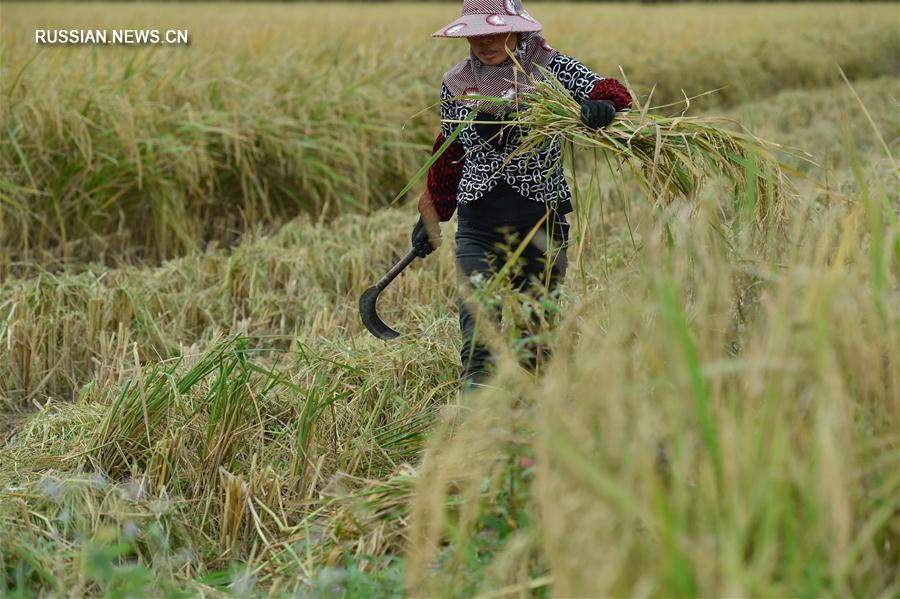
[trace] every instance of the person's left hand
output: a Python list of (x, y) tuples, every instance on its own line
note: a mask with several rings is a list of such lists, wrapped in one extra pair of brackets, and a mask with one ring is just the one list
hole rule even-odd
[(581, 105), (581, 121), (588, 127), (594, 130), (608, 126), (613, 120), (616, 110), (613, 104), (604, 100), (586, 100)]

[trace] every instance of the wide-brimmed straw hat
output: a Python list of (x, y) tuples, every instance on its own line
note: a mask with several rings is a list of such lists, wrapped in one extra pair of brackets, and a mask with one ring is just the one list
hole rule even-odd
[(431, 37), (446, 37), (450, 38), (469, 37), (508, 32), (533, 32), (540, 31), (542, 27), (540, 23), (528, 14), (523, 7), (521, 0), (463, 0), (462, 16), (433, 33)]

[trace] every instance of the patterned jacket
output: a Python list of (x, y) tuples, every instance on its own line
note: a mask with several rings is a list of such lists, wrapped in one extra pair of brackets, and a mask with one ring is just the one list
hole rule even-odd
[[(449, 221), (457, 205), (476, 201), (492, 189), (502, 177), (512, 187), (526, 198), (555, 205), (571, 198), (571, 193), (563, 173), (560, 142), (556, 141), (535, 153), (514, 158), (503, 167), (505, 155), (494, 149), (477, 134), (474, 125), (468, 124), (428, 171), (428, 188), (433, 206), (441, 221)], [(558, 51), (549, 62), (547, 68), (571, 94), (576, 101), (595, 100), (608, 100), (620, 111), (631, 106), (631, 97), (626, 88), (614, 79), (603, 78), (575, 59)], [(442, 83), (440, 96), (441, 130), (433, 146), (432, 155), (438, 150), (458, 125), (447, 120), (461, 121), (467, 119), (474, 109), (461, 100), (453, 100), (446, 83)], [(521, 134), (511, 127), (506, 155), (519, 144)], [(419, 211), (426, 209), (420, 201)], [(462, 68), (464, 61), (454, 68)]]

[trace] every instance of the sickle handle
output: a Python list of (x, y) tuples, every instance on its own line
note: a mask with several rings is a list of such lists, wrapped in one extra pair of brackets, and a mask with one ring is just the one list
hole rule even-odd
[(378, 291), (379, 293), (399, 275), (416, 257), (416, 255), (412, 249), (407, 254), (388, 271), (374, 286)]

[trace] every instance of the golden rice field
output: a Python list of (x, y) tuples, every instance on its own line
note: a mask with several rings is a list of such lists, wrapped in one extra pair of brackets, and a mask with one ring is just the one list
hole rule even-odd
[[(450, 6), (310, 4), (216, 8), (205, 5), (138, 4), (112, 10), (92, 5), (4, 4), (4, 103), (9, 112), (0, 157), (4, 177), (0, 273), (22, 273), (35, 263), (50, 267), (93, 260), (112, 266), (127, 261), (160, 260), (203, 248), (206, 242), (234, 243), (237, 235), (258, 225), (273, 226), (307, 210), (327, 215), (385, 205), (416, 170), (436, 131), (436, 110), (423, 110), (436, 102), (441, 74), (461, 57), (461, 43), (428, 37), (457, 11)], [(694, 102), (695, 110), (765, 98), (782, 89), (815, 88), (838, 83), (837, 62), (853, 81), (898, 74), (900, 48), (895, 5), (828, 5), (826, 10), (807, 5), (746, 5), (729, 9), (701, 6), (537, 5), (548, 40), (607, 75), (616, 76), (621, 65), (637, 93), (650, 93), (659, 105), (724, 86), (718, 94)], [(187, 28), (193, 37), (189, 47), (95, 47), (69, 48), (34, 46), (32, 30), (50, 23), (59, 27), (129, 27)]]
[[(464, 45), (428, 36), (459, 13), (457, 4), (3, 4), (0, 67), (0, 596), (171, 596), (364, 597), (897, 596), (900, 592), (900, 183), (900, 35), (895, 4), (781, 3), (706, 5), (528, 4), (550, 43), (611, 77), (623, 69), (638, 99), (660, 105), (723, 87), (691, 102), (688, 114), (729, 116), (763, 138), (808, 152), (813, 163), (784, 155), (791, 172), (778, 228), (754, 228), (741, 220), (753, 192), (714, 178), (692, 198), (662, 203), (631, 173), (608, 166), (589, 150), (575, 153), (569, 173), (579, 193), (569, 267), (550, 364), (538, 378), (517, 367), (514, 346), (501, 332), (492, 341), (501, 368), (488, 389), (460, 397), (453, 243), (413, 265), (381, 296), (379, 312), (405, 335), (387, 344), (369, 335), (359, 321), (356, 299), (407, 249), (415, 212), (411, 198), (391, 201), (427, 160), (437, 128), (437, 92), (442, 73), (464, 55)], [(40, 47), (32, 44), (35, 27), (187, 27), (192, 44), (176, 48)], [(507, 293), (504, 306), (513, 315), (522, 307)]]

